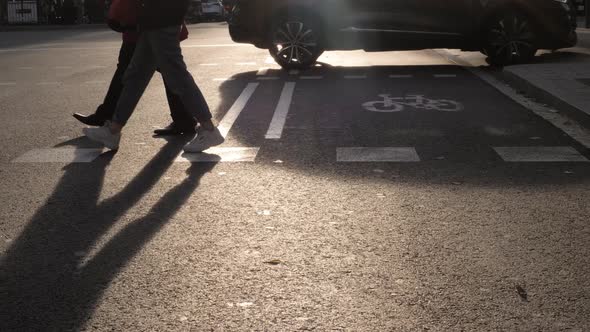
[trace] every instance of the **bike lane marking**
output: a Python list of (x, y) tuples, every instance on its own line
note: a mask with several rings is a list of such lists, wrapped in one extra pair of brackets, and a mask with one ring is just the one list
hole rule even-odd
[(284, 86), (268, 130), (265, 136), (266, 139), (270, 139), (277, 140), (281, 138), (283, 132), (287, 117), (293, 97), (294, 91), (296, 84), (295, 82), (286, 82)]
[[(300, 80), (290, 116), (285, 131), (290, 135), (283, 135), (284, 139), (290, 138), (281, 147), (297, 150), (303, 160), (319, 149), (320, 155), (327, 156), (339, 151), (338, 161), (347, 160), (342, 155), (347, 148), (357, 147), (361, 150), (353, 150), (351, 160), (390, 160), (394, 162), (409, 160), (460, 162), (505, 162), (493, 148), (506, 146), (525, 147), (531, 145), (529, 137), (542, 136), (542, 140), (534, 141), (537, 146), (552, 146), (577, 148), (575, 142), (510, 100), (505, 98), (475, 76), (464, 75), (464, 69), (457, 67), (458, 73), (450, 84), (445, 80), (434, 80), (434, 75), (440, 75), (441, 66), (417, 67), (411, 77), (402, 72), (400, 78), (416, 77), (414, 79), (399, 81), (388, 79), (389, 73), (396, 71), (394, 67), (386, 75), (373, 78), (360, 86), (352, 80), (342, 80), (345, 70), (333, 69), (330, 76), (323, 81), (306, 81)], [(370, 101), (381, 102), (376, 108), (380, 110), (388, 103), (378, 95), (387, 95), (392, 99), (390, 104), (400, 104), (404, 109), (397, 111), (367, 112), (362, 105)], [(391, 156), (388, 148), (404, 147), (416, 151), (417, 157), (408, 158)], [(303, 150), (297, 145), (307, 141), (316, 143), (313, 149)], [(571, 159), (559, 156), (549, 159), (566, 162)], [(580, 150), (582, 157), (587, 155)]]
[(582, 145), (586, 148), (590, 150), (590, 131), (574, 121), (563, 115), (547, 107), (518, 94), (513, 88), (501, 82), (490, 74), (475, 66), (470, 62), (447, 50), (433, 50), (444, 58), (467, 70), (475, 76), (518, 104), (550, 123)]

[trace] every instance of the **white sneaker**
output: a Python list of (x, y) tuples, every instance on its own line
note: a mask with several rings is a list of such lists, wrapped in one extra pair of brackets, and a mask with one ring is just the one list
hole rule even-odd
[(102, 144), (109, 149), (114, 150), (118, 150), (121, 137), (121, 133), (115, 134), (111, 132), (109, 127), (110, 123), (107, 121), (104, 126), (95, 128), (83, 128), (83, 133), (90, 139), (94, 141), (98, 142)]
[(211, 147), (216, 146), (222, 144), (225, 140), (217, 127), (213, 130), (205, 130), (201, 128), (198, 132), (197, 136), (189, 143), (184, 147), (184, 151), (190, 153), (196, 153), (205, 151)]

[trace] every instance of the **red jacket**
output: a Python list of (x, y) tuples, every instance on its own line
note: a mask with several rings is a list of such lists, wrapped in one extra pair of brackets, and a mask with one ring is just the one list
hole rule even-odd
[[(123, 32), (123, 41), (126, 43), (137, 43), (140, 33), (139, 33), (135, 31), (125, 31), (127, 32)], [(181, 29), (179, 33), (179, 40), (182, 41), (188, 39), (189, 32), (185, 24), (183, 23), (181, 27)]]
[[(140, 35), (136, 27), (138, 18), (139, 6), (138, 0), (112, 0), (109, 9), (109, 20), (113, 20), (123, 28), (125, 28), (123, 34), (123, 41), (127, 43), (137, 43)], [(182, 41), (188, 39), (189, 32), (185, 24), (183, 22), (179, 34), (179, 40)], [(102, 1), (104, 6), (106, 6), (106, 0), (98, 0)], [(127, 28), (134, 27), (133, 31)]]

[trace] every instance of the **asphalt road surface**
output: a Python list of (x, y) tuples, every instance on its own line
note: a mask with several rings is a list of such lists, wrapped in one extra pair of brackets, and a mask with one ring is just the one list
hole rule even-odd
[(317, 68), (302, 72), (284, 72), (271, 62), (265, 51), (231, 42), (225, 25), (214, 23), (190, 27), (191, 38), (183, 44), (186, 61), (226, 136), (226, 144), (198, 156), (180, 153), (188, 138), (152, 138), (152, 129), (170, 122), (162, 80), (156, 75), (126, 129), (118, 153), (104, 151), (81, 135), (82, 126), (70, 116), (75, 112), (91, 113), (102, 100), (115, 67), (121, 37), (107, 30), (0, 33), (0, 254), (0, 331), (252, 331), (419, 331), (590, 331), (590, 204), (590, 134), (571, 120), (515, 93), (497, 80), (480, 55), (447, 50), (384, 53), (326, 52)]

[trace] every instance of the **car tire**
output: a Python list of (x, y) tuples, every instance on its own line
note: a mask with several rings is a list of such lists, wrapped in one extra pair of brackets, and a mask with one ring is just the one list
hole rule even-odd
[(302, 13), (291, 13), (288, 15), (281, 15), (273, 22), (270, 34), (271, 45), (269, 49), (269, 53), (280, 66), (285, 69), (306, 69), (312, 67), (323, 52), (321, 45), (321, 34), (319, 25), (315, 19), (309, 15)]
[(537, 38), (538, 34), (534, 23), (529, 16), (517, 10), (506, 10), (494, 16), (489, 20), (484, 29), (484, 37), (485, 43), (483, 53), (488, 56), (488, 62), (493, 65), (500, 66), (530, 62), (534, 57), (537, 51)]

